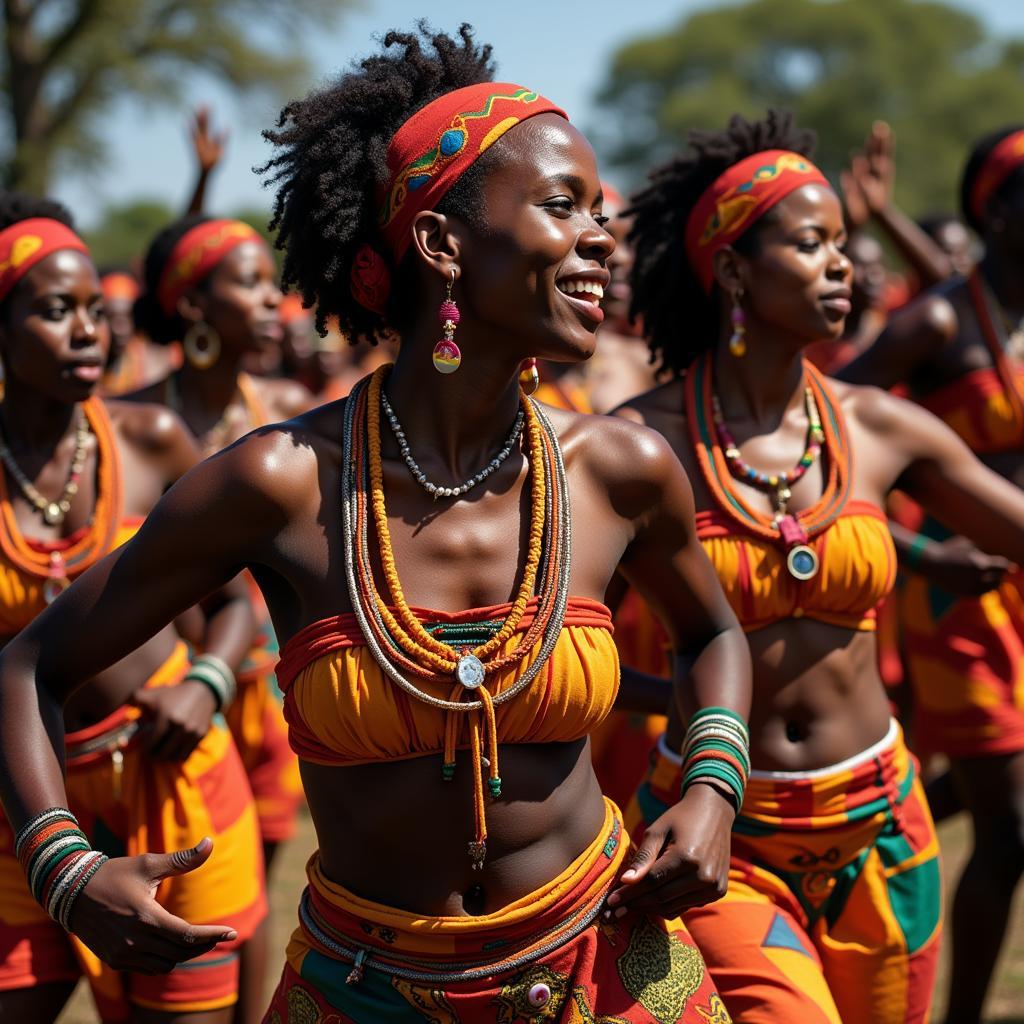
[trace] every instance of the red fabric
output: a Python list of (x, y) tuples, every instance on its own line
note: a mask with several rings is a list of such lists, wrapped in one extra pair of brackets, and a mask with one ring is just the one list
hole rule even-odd
[(239, 245), (249, 241), (263, 242), (262, 237), (248, 224), (232, 220), (212, 220), (201, 223), (184, 234), (174, 246), (158, 285), (157, 295), (162, 311), (168, 316), (172, 315), (181, 296), (204, 279), (227, 253)]
[(0, 301), (4, 300), (13, 288), (32, 267), (55, 252), (67, 249), (89, 255), (88, 248), (75, 232), (60, 222), (49, 218), (30, 218), (14, 224), (0, 232)]
[(989, 155), (978, 174), (971, 191), (970, 202), (972, 211), (979, 220), (984, 218), (985, 208), (990, 197), (1003, 183), (1015, 168), (1024, 163), (1024, 129), (1012, 133), (997, 144)]
[(134, 277), (127, 273), (119, 271), (115, 271), (104, 275), (101, 279), (101, 288), (104, 299), (121, 299), (133, 301), (137, 298), (140, 292), (140, 286)]
[(787, 150), (770, 150), (753, 154), (727, 169), (703, 193), (688, 218), (685, 235), (686, 249), (689, 261), (705, 291), (710, 293), (713, 280), (712, 261), (716, 252), (738, 240), (766, 212), (796, 189), (809, 184), (829, 185), (823, 174), (808, 158)]
[(311, 317), (313, 311), (305, 309), (301, 296), (294, 293), (290, 293), (283, 296), (278, 311), (281, 324), (286, 325), (301, 319)]

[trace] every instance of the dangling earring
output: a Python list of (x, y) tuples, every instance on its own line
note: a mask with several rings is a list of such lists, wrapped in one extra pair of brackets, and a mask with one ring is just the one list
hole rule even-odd
[(215, 330), (203, 321), (198, 321), (190, 326), (183, 337), (183, 349), (188, 362), (196, 369), (201, 371), (211, 368), (218, 360), (221, 350), (221, 342), (219, 336)]
[(735, 357), (740, 358), (746, 354), (747, 348), (745, 337), (746, 331), (746, 320), (745, 313), (739, 301), (742, 296), (742, 289), (733, 296), (733, 307), (730, 315), (732, 327), (732, 332), (728, 344), (730, 353)]
[(446, 375), (455, 372), (461, 364), (461, 352), (454, 340), (455, 329), (460, 320), (460, 313), (457, 305), (452, 298), (452, 289), (455, 279), (455, 269), (451, 268), (451, 277), (447, 285), (446, 299), (442, 302), (438, 310), (438, 318), (442, 326), (444, 337), (435, 345), (432, 355), (433, 366), (438, 372)]
[(521, 363), (519, 374), (519, 383), (525, 395), (532, 396), (537, 390), (540, 384), (540, 378), (536, 358), (530, 357)]

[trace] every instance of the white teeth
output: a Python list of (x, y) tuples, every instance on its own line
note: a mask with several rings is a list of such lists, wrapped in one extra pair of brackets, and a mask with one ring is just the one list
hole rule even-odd
[(597, 282), (585, 280), (572, 279), (558, 284), (559, 289), (565, 293), (570, 295), (580, 293), (594, 294), (598, 299), (603, 298), (604, 294), (603, 286)]

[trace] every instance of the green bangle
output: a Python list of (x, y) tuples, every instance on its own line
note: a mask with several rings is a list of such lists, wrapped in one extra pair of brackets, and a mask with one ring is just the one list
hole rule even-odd
[(688, 761), (696, 754), (708, 750), (713, 750), (720, 753), (727, 753), (735, 756), (749, 773), (751, 766), (747, 751), (739, 746), (720, 739), (709, 739), (700, 742), (689, 748), (687, 754)]
[(712, 777), (724, 783), (735, 793), (738, 802), (742, 801), (744, 787), (742, 779), (731, 767), (724, 763), (702, 762), (699, 766), (695, 766), (684, 778), (681, 790), (683, 795), (698, 778)]
[(915, 570), (919, 568), (925, 548), (931, 543), (931, 539), (924, 534), (918, 533), (904, 556), (904, 561), (910, 569)]
[(706, 717), (713, 715), (719, 715), (724, 716), (736, 722), (741, 726), (743, 731), (746, 733), (748, 728), (746, 720), (739, 713), (732, 709), (718, 706), (710, 706), (699, 709), (691, 716), (688, 726), (688, 731), (694, 727), (694, 725)]

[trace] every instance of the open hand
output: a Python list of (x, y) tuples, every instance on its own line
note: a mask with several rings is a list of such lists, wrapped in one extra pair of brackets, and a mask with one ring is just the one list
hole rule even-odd
[(71, 912), (70, 929), (103, 961), (117, 970), (151, 975), (168, 973), (178, 964), (208, 953), (219, 943), (234, 941), (238, 932), (226, 925), (192, 925), (166, 911), (154, 898), (159, 884), (164, 878), (184, 874), (199, 867), (208, 859), (213, 848), (212, 840), (205, 838), (191, 850), (112, 859), (102, 865), (76, 900)]
[(209, 106), (202, 105), (195, 110), (191, 127), (191, 138), (196, 159), (202, 173), (209, 173), (221, 161), (228, 136), (227, 131), (216, 133), (211, 131)]
[(735, 817), (734, 809), (727, 799), (711, 786), (699, 783), (690, 787), (682, 800), (667, 811), (648, 828), (630, 864), (620, 878), (621, 885), (608, 895), (606, 915), (616, 917), (631, 912), (649, 913), (671, 918), (690, 908), (716, 901), (725, 895), (728, 879), (731, 828)]
[(133, 703), (140, 708), (147, 723), (143, 736), (146, 751), (153, 759), (171, 761), (184, 761), (208, 732), (216, 707), (215, 697), (204, 683), (186, 679), (176, 685), (141, 689), (132, 696)]

